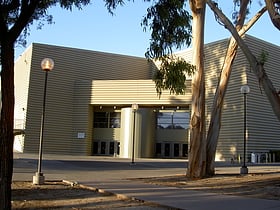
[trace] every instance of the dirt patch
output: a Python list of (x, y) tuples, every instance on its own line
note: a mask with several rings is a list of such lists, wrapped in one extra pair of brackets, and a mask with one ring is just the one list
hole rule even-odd
[(156, 178), (140, 179), (145, 182), (160, 185), (170, 186), (192, 190), (202, 190), (202, 191), (215, 193), (227, 195), (246, 196), (256, 198), (276, 200), (280, 200), (280, 173), (266, 173), (264, 174), (251, 174), (243, 176), (239, 175), (217, 175), (211, 178), (207, 178), (199, 180), (189, 180), (186, 176), (182, 175), (166, 177)]
[[(34, 185), (30, 182), (13, 182), (12, 187), (12, 206), (14, 210), (19, 209), (77, 209), (81, 210), (84, 209), (146, 209), (155, 210), (173, 209), (148, 202), (133, 199), (122, 196), (117, 196), (107, 192), (102, 193), (96, 189), (84, 187), (79, 185), (72, 186), (62, 182), (47, 182), (43, 185)], [(188, 179), (183, 175), (137, 179), (147, 183), (182, 188), (188, 190), (201, 190), (205, 192), (209, 192), (227, 195), (245, 196), (264, 199), (280, 200), (280, 173), (268, 173), (264, 174), (250, 174), (245, 176), (235, 175), (217, 175), (213, 177), (199, 180), (192, 180)]]
[(69, 209), (73, 210), (92, 209), (151, 209), (160, 210), (169, 209), (166, 207), (151, 203), (132, 199), (120, 196), (113, 195), (113, 194), (104, 192), (102, 193), (95, 189), (88, 188), (78, 185), (71, 186), (71, 185), (61, 182), (47, 182), (43, 185), (34, 185), (30, 182), (13, 182), (12, 187), (12, 209), (16, 210), (19, 209), (23, 210), (24, 209), (28, 210), (37, 209)]

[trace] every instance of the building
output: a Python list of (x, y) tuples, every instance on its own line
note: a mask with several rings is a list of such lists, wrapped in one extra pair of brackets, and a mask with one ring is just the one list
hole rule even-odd
[[(37, 153), (39, 146), (40, 118), (41, 118), (45, 74), (40, 67), (41, 60), (46, 57), (52, 58), (55, 62), (54, 70), (48, 74), (44, 144), (43, 149), (44, 153), (53, 153), (77, 155), (108, 155), (126, 158), (136, 157), (187, 158), (189, 141), (189, 123), (191, 103), (191, 78), (187, 81), (188, 87), (185, 95), (171, 95), (166, 90), (159, 99), (152, 76), (156, 67), (154, 63), (143, 58), (48, 45), (34, 43), (15, 61), (15, 125), (23, 125), (26, 134), (17, 137), (23, 151), (29, 153)], [(217, 152), (217, 160), (228, 160), (242, 156), (243, 146), (243, 97), (240, 93), (240, 85), (248, 83), (251, 89), (247, 102), (248, 138), (247, 150), (248, 154), (267, 154), (266, 159), (273, 158), (269, 153), (280, 150), (279, 135), (279, 128), (280, 124), (274, 115), (267, 99), (258, 86), (258, 82), (242, 52), (240, 50), (234, 63), (230, 82), (225, 100), (222, 121), (222, 125)], [(206, 89), (207, 106), (206, 110), (208, 123), (210, 118), (209, 113), (213, 96), (227, 47), (228, 40), (221, 40), (216, 42), (205, 45)], [(245, 40), (256, 55), (260, 54), (262, 50), (269, 52), (269, 58), (265, 66), (268, 74), (276, 87), (280, 87), (278, 68), (278, 59), (280, 55), (280, 47), (263, 41), (247, 35)], [(177, 53), (191, 62), (191, 49)]]

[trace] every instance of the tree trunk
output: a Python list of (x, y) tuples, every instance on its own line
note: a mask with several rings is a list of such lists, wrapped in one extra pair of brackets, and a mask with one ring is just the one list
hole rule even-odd
[(13, 134), (14, 106), (14, 46), (13, 42), (10, 42), (1, 40), (1, 63), (2, 67), (1, 74), (1, 99), (2, 103), (1, 108), (0, 129), (0, 193), (1, 197), (0, 202), (0, 209), (7, 210), (11, 210), (11, 187), (13, 168), (13, 146), (14, 138)]
[[(214, 167), (216, 151), (218, 140), (221, 124), (222, 112), (224, 99), (226, 92), (230, 76), (231, 75), (232, 65), (237, 53), (238, 45), (234, 38), (232, 37), (229, 42), (228, 48), (223, 67), (216, 90), (215, 96), (214, 96), (212, 108), (211, 113), (211, 117), (208, 130), (206, 142), (206, 176), (213, 176), (215, 173), (215, 165)], [(239, 32), (240, 36), (247, 32), (254, 24), (264, 13), (266, 10), (266, 8), (262, 8), (244, 27), (244, 22), (246, 15), (248, 5), (250, 0), (243, 0), (241, 3), (238, 17), (237, 21), (236, 28)], [(211, 0), (206, 3), (211, 4)]]
[(222, 111), (224, 100), (232, 68), (232, 64), (237, 53), (238, 46), (233, 37), (232, 39), (231, 37), (226, 56), (224, 63), (214, 98), (211, 113), (211, 118), (208, 130), (206, 144), (206, 172), (207, 176), (213, 176), (215, 173), (214, 164), (215, 160), (216, 150), (221, 125), (221, 121)]
[(205, 11), (205, 1), (190, 1), (190, 6), (192, 10), (193, 20), (193, 64), (197, 67), (193, 77), (192, 82), (192, 109), (190, 127), (190, 141), (189, 162), (187, 174), (190, 178), (201, 178), (205, 177), (206, 167), (206, 153), (205, 130), (205, 91), (204, 58), (204, 33)]

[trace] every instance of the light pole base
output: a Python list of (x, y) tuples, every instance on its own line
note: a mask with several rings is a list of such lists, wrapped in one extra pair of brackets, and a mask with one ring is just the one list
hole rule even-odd
[(248, 174), (248, 168), (246, 166), (242, 166), (240, 169), (240, 174), (243, 175)]
[(33, 184), (36, 185), (40, 185), (44, 184), (45, 180), (45, 178), (43, 174), (44, 173), (39, 173), (37, 171), (33, 177)]

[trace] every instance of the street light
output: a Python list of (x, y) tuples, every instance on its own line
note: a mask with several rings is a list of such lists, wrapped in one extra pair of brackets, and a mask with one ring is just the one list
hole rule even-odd
[(33, 184), (39, 185), (44, 184), (45, 178), (42, 172), (41, 173), (42, 154), (43, 145), (44, 129), (45, 111), (46, 94), (47, 86), (48, 72), (52, 70), (54, 66), (54, 62), (53, 60), (49, 58), (46, 58), (41, 61), (41, 67), (44, 72), (45, 70), (45, 81), (44, 85), (43, 104), (41, 119), (40, 134), (39, 152), (38, 165), (38, 169), (34, 176), (33, 177)]
[(132, 103), (133, 118), (133, 131), (132, 146), (132, 151), (131, 160), (131, 164), (134, 165), (135, 163), (134, 159), (135, 153), (134, 155), (135, 147), (135, 125), (136, 121), (135, 123), (136, 117), (136, 112), (138, 108), (138, 104), (134, 103), (133, 105)]
[(246, 150), (247, 134), (247, 103), (247, 99), (246, 97), (247, 95), (250, 91), (250, 89), (248, 85), (242, 85), (240, 89), (241, 93), (244, 97), (244, 141), (243, 150), (244, 148), (243, 155), (243, 165), (240, 169), (240, 174), (248, 174), (248, 169), (246, 165)]

